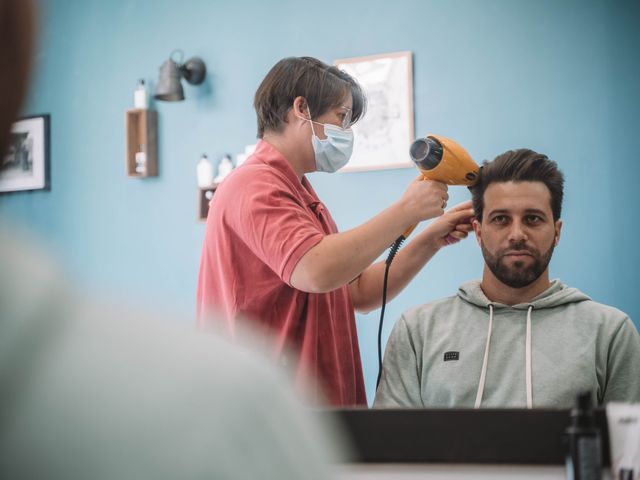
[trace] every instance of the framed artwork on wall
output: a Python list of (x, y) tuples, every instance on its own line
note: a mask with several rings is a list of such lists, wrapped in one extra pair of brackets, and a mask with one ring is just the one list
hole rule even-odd
[(335, 60), (336, 66), (354, 77), (361, 85), (366, 95), (368, 104), (366, 114), (353, 127), (355, 139), (353, 154), (348, 164), (340, 170), (344, 172), (413, 167), (409, 154), (409, 148), (414, 139), (412, 54), (407, 51), (394, 53)]
[(31, 190), (46, 190), (50, 188), (49, 180), (50, 176), (49, 139), (50, 119), (49, 115), (37, 115), (18, 119), (13, 125), (11, 130), (8, 149), (5, 155), (0, 160), (0, 192), (9, 192)]

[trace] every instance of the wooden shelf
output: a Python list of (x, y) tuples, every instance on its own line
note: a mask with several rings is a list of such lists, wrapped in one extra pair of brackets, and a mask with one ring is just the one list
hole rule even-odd
[(209, 209), (209, 205), (217, 188), (219, 184), (215, 183), (208, 188), (198, 188), (198, 221), (205, 222), (207, 218)]
[[(153, 110), (143, 109), (133, 109), (126, 112), (126, 149), (125, 166), (127, 175), (131, 177), (137, 177), (142, 178), (156, 176), (158, 175), (157, 144), (157, 112)], [(136, 153), (143, 152), (146, 159), (144, 171), (136, 171)]]

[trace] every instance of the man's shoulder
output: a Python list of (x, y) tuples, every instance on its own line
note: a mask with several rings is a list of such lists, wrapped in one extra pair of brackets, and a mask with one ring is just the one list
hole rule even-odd
[(554, 322), (558, 321), (567, 326), (571, 325), (575, 328), (601, 332), (604, 336), (613, 335), (627, 322), (631, 323), (629, 315), (616, 307), (596, 301), (578, 289), (564, 285), (562, 290), (555, 296), (549, 297), (549, 303), (538, 310), (538, 315)]
[(442, 320), (446, 321), (450, 316), (461, 308), (464, 308), (468, 305), (457, 295), (446, 297), (414, 307), (404, 312), (402, 316), (408, 327), (412, 327), (425, 322), (433, 322)]
[(589, 299), (575, 304), (575, 308), (579, 310), (581, 313), (582, 318), (604, 323), (619, 325), (629, 318), (629, 315), (623, 311), (613, 306)]

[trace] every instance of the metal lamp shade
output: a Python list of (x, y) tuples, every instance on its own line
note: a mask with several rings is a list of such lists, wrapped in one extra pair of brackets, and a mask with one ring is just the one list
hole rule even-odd
[(169, 59), (164, 62), (160, 68), (160, 75), (155, 94), (156, 99), (164, 101), (180, 101), (184, 100), (184, 92), (181, 83), (181, 74), (179, 65), (171, 59)]

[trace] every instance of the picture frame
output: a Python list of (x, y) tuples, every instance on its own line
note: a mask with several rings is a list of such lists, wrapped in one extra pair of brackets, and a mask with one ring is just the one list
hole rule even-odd
[(37, 115), (22, 117), (13, 123), (11, 130), (8, 150), (0, 160), (0, 192), (9, 192), (39, 190), (50, 190), (50, 116), (46, 114)]
[(414, 139), (413, 76), (412, 53), (408, 51), (341, 59), (335, 61), (336, 66), (356, 79), (363, 89), (368, 103), (366, 114), (353, 127), (355, 139), (353, 154), (348, 164), (339, 171), (344, 172), (414, 167), (409, 156), (410, 146)]

